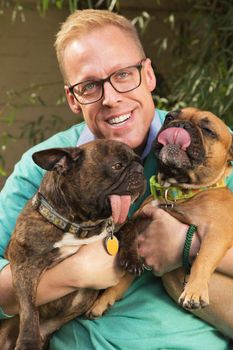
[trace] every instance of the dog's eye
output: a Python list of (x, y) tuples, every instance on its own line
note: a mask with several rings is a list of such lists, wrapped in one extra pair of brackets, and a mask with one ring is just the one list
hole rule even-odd
[(165, 118), (165, 122), (169, 122), (174, 120), (175, 119), (173, 115), (169, 113), (168, 113)]
[(121, 170), (123, 166), (123, 164), (119, 162), (120, 163), (114, 163), (116, 164), (112, 165), (112, 169), (115, 170)]
[(207, 136), (214, 138), (218, 137), (217, 136), (215, 132), (209, 128), (205, 126), (202, 126), (202, 130), (204, 134), (205, 133)]

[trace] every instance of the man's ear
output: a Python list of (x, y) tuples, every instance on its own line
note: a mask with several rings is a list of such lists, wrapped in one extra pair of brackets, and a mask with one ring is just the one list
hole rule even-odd
[(147, 58), (144, 63), (145, 76), (147, 85), (149, 89), (151, 92), (155, 89), (156, 85), (156, 78), (151, 64), (151, 60), (148, 58)]
[(70, 108), (71, 109), (73, 113), (78, 114), (82, 113), (81, 112), (81, 109), (79, 104), (78, 102), (73, 95), (69, 90), (69, 86), (67, 85), (64, 86), (64, 87), (67, 100), (68, 103)]
[(51, 171), (55, 170), (56, 171), (60, 174), (62, 174), (68, 171), (71, 167), (73, 163), (78, 161), (80, 158), (83, 152), (83, 150), (78, 147), (75, 147), (71, 148), (53, 148), (36, 152), (32, 155), (33, 160), (37, 165), (46, 170)]

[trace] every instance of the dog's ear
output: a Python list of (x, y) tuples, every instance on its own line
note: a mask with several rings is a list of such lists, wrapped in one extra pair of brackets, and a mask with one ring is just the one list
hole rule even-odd
[(55, 170), (59, 173), (62, 174), (69, 170), (74, 162), (79, 161), (80, 157), (83, 152), (84, 151), (77, 147), (73, 147), (75, 148), (53, 148), (36, 152), (32, 155), (33, 160), (37, 165), (46, 170), (50, 171)]

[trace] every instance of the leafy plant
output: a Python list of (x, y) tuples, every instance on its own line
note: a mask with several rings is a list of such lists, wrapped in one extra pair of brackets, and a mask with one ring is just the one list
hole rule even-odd
[(97, 8), (95, 9), (102, 8), (107, 9), (111, 11), (118, 11), (120, 6), (120, 1), (118, 0), (65, 0), (37, 0), (34, 4), (26, 1), (27, 0), (2, 0), (0, 4), (0, 14), (4, 14), (4, 10), (9, 7), (13, 8), (12, 9), (12, 21), (16, 21), (16, 18), (20, 17), (21, 21), (25, 23), (26, 17), (25, 12), (25, 8), (36, 9), (41, 16), (45, 16), (50, 7), (54, 7), (58, 9), (66, 8), (68, 7), (71, 13), (78, 9), (93, 8)]
[[(64, 125), (64, 120), (59, 115), (42, 113), (41, 115), (34, 117), (32, 121), (24, 123), (21, 128), (14, 128), (14, 132), (12, 126), (17, 120), (19, 114), (25, 106), (31, 105), (42, 106), (42, 107), (47, 106), (49, 102), (47, 101), (46, 96), (47, 89), (53, 88), (57, 85), (62, 86), (62, 81), (57, 82), (53, 82), (42, 84), (32, 84), (26, 88), (20, 91), (11, 89), (6, 92), (5, 97), (5, 102), (0, 111), (0, 121), (5, 124), (5, 130), (0, 133), (0, 176), (6, 176), (5, 165), (6, 165), (5, 158), (5, 152), (10, 145), (20, 139), (26, 139), (29, 145), (33, 145), (44, 140), (46, 138), (53, 132), (59, 131)], [(53, 105), (63, 105), (65, 102), (65, 97), (61, 90), (61, 95), (59, 95)]]
[(55, 132), (57, 130), (61, 130), (63, 123), (63, 119), (58, 115), (53, 114), (48, 117), (47, 119), (45, 115), (40, 115), (35, 121), (31, 121), (24, 124), (21, 128), (21, 132), (19, 136), (19, 138), (23, 138), (28, 140), (29, 145), (34, 145), (39, 143), (43, 141), (47, 136), (49, 131), (52, 130)]
[[(186, 0), (189, 9), (182, 19), (175, 23), (175, 16), (174, 14), (172, 24), (176, 40), (164, 47), (167, 51), (170, 44), (172, 48), (171, 51), (174, 74), (167, 80), (168, 88), (164, 97), (164, 106), (170, 108), (180, 108), (188, 105), (212, 111), (225, 121), (231, 126), (233, 126), (232, 110), (233, 102), (232, 96), (233, 94), (233, 3), (229, 1), (219, 0), (198, 0), (194, 2)], [(157, 43), (161, 48), (164, 42)]]

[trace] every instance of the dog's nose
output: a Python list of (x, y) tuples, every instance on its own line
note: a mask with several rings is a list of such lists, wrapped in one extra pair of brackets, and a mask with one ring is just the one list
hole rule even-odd
[(136, 162), (135, 160), (135, 166), (134, 171), (136, 171), (138, 173), (143, 174), (144, 173), (144, 169), (141, 160), (139, 163), (138, 159)]
[(189, 121), (178, 121), (172, 124), (174, 125), (171, 126), (175, 127), (179, 127), (188, 130), (186, 129), (190, 129), (192, 127)]
[(187, 123), (182, 121), (183, 122), (178, 122), (177, 125), (178, 127), (185, 128)]

